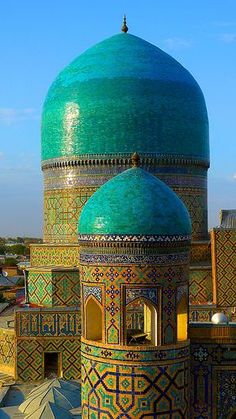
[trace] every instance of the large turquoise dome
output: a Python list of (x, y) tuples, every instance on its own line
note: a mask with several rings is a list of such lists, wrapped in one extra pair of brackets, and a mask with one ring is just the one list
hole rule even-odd
[(84, 206), (79, 219), (78, 230), (79, 234), (114, 234), (121, 235), (125, 234), (138, 235), (191, 235), (191, 221), (187, 209), (175, 193), (164, 183), (152, 175), (140, 168), (131, 168), (113, 178), (98, 189), (92, 196)]
[(102, 155), (131, 153), (135, 150), (139, 153), (151, 153), (165, 155), (175, 155), (202, 160), (208, 160), (208, 119), (204, 98), (200, 88), (189, 72), (173, 58), (155, 46), (133, 35), (121, 33), (103, 41), (89, 49), (77, 58), (60, 73), (50, 88), (44, 105), (42, 121), (42, 160), (84, 155)]

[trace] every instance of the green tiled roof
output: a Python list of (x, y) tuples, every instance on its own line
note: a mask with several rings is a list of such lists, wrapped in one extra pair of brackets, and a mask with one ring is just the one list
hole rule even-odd
[(155, 177), (140, 168), (131, 168), (113, 178), (106, 183), (95, 192), (85, 205), (80, 216), (78, 230), (79, 234), (111, 234), (166, 235), (189, 235), (191, 232), (191, 221), (187, 210), (183, 203), (171, 189), (164, 183)]
[(78, 156), (82, 154), (105, 154), (130, 153), (150, 153), (180, 155), (207, 160), (209, 156), (208, 145), (208, 120), (204, 98), (200, 88), (189, 72), (173, 58), (155, 46), (133, 35), (121, 33), (103, 41), (89, 49), (77, 58), (60, 73), (50, 88), (44, 104), (42, 123), (42, 160), (66, 156)]

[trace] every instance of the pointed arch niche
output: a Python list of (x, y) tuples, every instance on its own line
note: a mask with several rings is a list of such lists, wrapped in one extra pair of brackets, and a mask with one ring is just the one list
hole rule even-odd
[(85, 304), (84, 315), (85, 337), (87, 340), (96, 341), (102, 341), (103, 339), (103, 316), (102, 307), (96, 299), (92, 296), (89, 296)]
[(133, 300), (126, 305), (125, 316), (125, 340), (128, 345), (146, 345), (157, 346), (159, 343), (158, 322), (157, 307), (150, 301), (145, 298), (140, 297)]
[(183, 341), (187, 339), (188, 337), (188, 307), (189, 305), (188, 300), (188, 296), (186, 291), (180, 287), (178, 290), (177, 299), (177, 340), (179, 341)]

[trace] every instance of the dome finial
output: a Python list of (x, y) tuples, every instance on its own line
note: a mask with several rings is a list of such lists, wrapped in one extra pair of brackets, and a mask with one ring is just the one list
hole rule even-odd
[(123, 24), (121, 30), (123, 31), (121, 32), (127, 33), (128, 31), (128, 27), (126, 23), (126, 15), (124, 14), (123, 20)]
[(132, 167), (139, 167), (140, 165), (140, 157), (138, 153), (137, 152), (133, 153), (133, 154), (131, 158)]

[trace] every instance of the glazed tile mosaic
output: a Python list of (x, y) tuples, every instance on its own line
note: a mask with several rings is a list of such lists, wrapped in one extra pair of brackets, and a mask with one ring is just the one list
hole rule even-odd
[(10, 332), (5, 330), (0, 329), (0, 370), (3, 372), (10, 374), (14, 376), (15, 368), (15, 353), (16, 349), (15, 342), (15, 332), (13, 331)]
[(31, 267), (49, 267), (51, 266), (74, 267), (78, 266), (79, 262), (79, 249), (78, 244), (72, 245), (65, 245), (47, 244), (49, 245), (44, 244), (38, 245), (30, 245), (30, 257)]
[[(138, 417), (187, 418), (189, 409), (188, 398), (187, 376), (189, 372), (189, 362), (177, 362), (173, 365), (167, 365), (163, 362), (159, 362), (159, 366), (154, 365), (136, 366), (131, 363), (129, 365), (120, 363), (116, 365), (109, 363), (95, 362), (82, 355), (82, 388), (83, 418), (113, 418), (117, 419), (123, 416), (129, 419)], [(173, 381), (173, 374), (175, 378)]]
[(50, 337), (52, 338), (18, 338), (16, 343), (17, 345), (17, 369), (16, 374), (18, 380), (27, 381), (33, 381), (42, 380), (45, 378), (44, 373), (44, 369), (43, 356), (45, 352), (49, 352), (62, 354), (62, 370), (63, 378), (68, 380), (73, 379), (79, 380), (81, 374), (80, 357), (80, 341), (79, 337), (67, 338)]
[[(126, 19), (121, 33), (97, 44), (78, 57), (60, 73), (50, 88), (44, 104), (42, 120), (42, 167), (44, 178), (44, 243), (31, 245), (27, 293), (29, 304), (15, 312), (10, 321), (4, 319), (4, 307), (0, 332), (0, 369), (20, 381), (42, 381), (52, 376), (82, 380), (82, 419), (181, 419), (234, 419), (236, 415), (236, 287), (235, 283), (236, 257), (236, 210), (226, 210), (221, 213), (220, 228), (213, 229), (209, 239), (207, 223), (207, 173), (209, 166), (209, 142), (207, 109), (201, 89), (188, 71), (174, 59), (150, 43), (127, 33)], [(214, 313), (220, 323), (211, 323)]]
[(190, 305), (205, 305), (213, 302), (213, 286), (212, 271), (211, 267), (206, 269), (205, 267), (203, 268), (196, 268), (190, 270)]
[(217, 283), (216, 298), (218, 307), (222, 307), (227, 306), (232, 307), (236, 307), (236, 286), (235, 282), (236, 262), (236, 229), (213, 229), (211, 233), (212, 245), (213, 277), (214, 283)]
[(61, 269), (57, 268), (57, 269), (50, 268), (46, 271), (39, 272), (38, 269), (31, 268), (28, 279), (28, 294), (30, 303), (46, 307), (74, 306), (80, 304), (80, 287), (79, 272), (77, 269), (71, 270)]
[(16, 313), (16, 333), (18, 337), (49, 337), (76, 336), (80, 336), (81, 329), (81, 325), (80, 314), (78, 311), (59, 311), (54, 312), (41, 309), (40, 312), (35, 311), (27, 312), (22, 311)]
[(29, 381), (43, 380), (45, 377), (44, 353), (56, 353), (60, 355), (61, 359), (60, 374), (66, 379), (79, 379), (81, 371), (80, 366), (80, 335), (81, 331), (80, 326), (80, 313), (75, 310), (59, 310), (55, 311), (44, 309), (39, 310), (35, 309), (28, 312), (23, 310), (16, 313), (16, 345), (17, 351), (16, 374), (18, 380)]
[(235, 336), (231, 343), (225, 344), (218, 342), (205, 343), (207, 342), (198, 343), (194, 341), (191, 345), (191, 367), (192, 381), (193, 385), (191, 391), (192, 418), (197, 419), (201, 418), (206, 419), (210, 418), (219, 419), (232, 418), (236, 410), (235, 395), (236, 369), (235, 368), (236, 355)]

